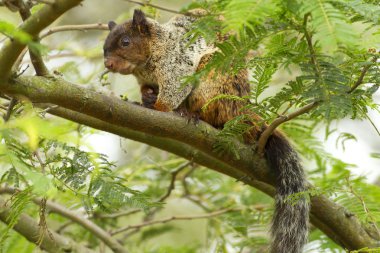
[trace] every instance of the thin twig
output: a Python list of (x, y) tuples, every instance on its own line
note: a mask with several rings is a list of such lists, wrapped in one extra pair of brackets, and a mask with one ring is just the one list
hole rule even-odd
[(243, 209), (239, 208), (229, 208), (225, 209), (200, 215), (186, 216), (174, 216), (157, 220), (149, 221), (141, 223), (142, 224), (130, 225), (125, 227), (111, 232), (111, 235), (115, 235), (129, 230), (132, 229), (140, 228), (157, 224), (161, 224), (169, 222), (176, 220), (189, 220), (202, 219), (214, 217), (219, 216), (226, 213), (233, 212), (241, 211)]
[(95, 213), (91, 218), (97, 218), (110, 219), (114, 219), (131, 215), (142, 211), (142, 209), (132, 209), (134, 210), (129, 210), (112, 214), (99, 214)]
[[(301, 115), (306, 113), (319, 106), (323, 102), (322, 98), (321, 100), (313, 102), (290, 114), (286, 115), (281, 115), (272, 122), (263, 132), (260, 136), (258, 143), (258, 153), (262, 156), (264, 153), (265, 146), (269, 138), (275, 130), (281, 124)], [(322, 78), (319, 65), (316, 57), (316, 53), (313, 45), (312, 38), (307, 29), (307, 23), (310, 13), (306, 13), (304, 17), (304, 21), (303, 25), (305, 37), (306, 38), (311, 58), (311, 62), (319, 79), (323, 79)], [(365, 75), (372, 65), (373, 64), (367, 64), (362, 70), (360, 75), (358, 79), (355, 83), (347, 93), (348, 94), (352, 93), (356, 89), (362, 84), (364, 79)], [(372, 60), (373, 63), (376, 63), (378, 58), (376, 55)], [(289, 106), (285, 111), (286, 113), (290, 108)]]
[(56, 233), (60, 234), (68, 227), (74, 224), (76, 224), (72, 221), (70, 220), (60, 226), (56, 231)]
[(54, 27), (44, 31), (41, 33), (40, 38), (41, 40), (46, 37), (50, 35), (58, 32), (71, 31), (78, 31), (97, 30), (109, 30), (109, 29), (107, 24), (97, 23), (96, 24), (92, 24), (74, 25), (67, 25)]
[(175, 182), (178, 174), (192, 163), (191, 161), (190, 161), (183, 164), (173, 171), (171, 173), (171, 179), (170, 184), (167, 191), (158, 201), (159, 202), (161, 202), (168, 198), (171, 194), (172, 192), (175, 188)]
[(39, 154), (38, 150), (37, 150), (33, 152), (34, 155), (37, 159), (40, 164), (41, 168), (41, 171), (44, 175), (45, 173), (45, 167), (46, 165), (41, 158)]
[(190, 195), (190, 191), (187, 183), (186, 180), (195, 170), (197, 168), (193, 166), (183, 177), (182, 180), (181, 180), (184, 191), (184, 196), (186, 196)]
[(373, 64), (377, 62), (378, 58), (377, 56), (374, 56), (370, 64), (368, 64), (365, 66), (364, 66), (358, 79), (355, 83), (347, 93), (349, 94), (351, 93), (359, 87), (363, 82), (365, 75), (369, 69), (373, 66)]
[(316, 56), (316, 52), (315, 52), (312, 40), (312, 36), (309, 33), (307, 29), (307, 25), (308, 19), (311, 15), (311, 13), (308, 13), (304, 15), (304, 20), (303, 25), (304, 33), (308, 46), (308, 50), (309, 48), (311, 58), (311, 62), (315, 69), (315, 71), (319, 78), (321, 77), (319, 64), (317, 59)]
[(35, 2), (42, 3), (50, 5), (52, 5), (56, 2), (53, 0), (34, 0)]
[(352, 194), (360, 201), (363, 208), (363, 210), (368, 217), (371, 221), (374, 228), (376, 232), (378, 237), (380, 238), (380, 231), (376, 223), (376, 219), (375, 219), (370, 211), (367, 206), (362, 196), (356, 192), (354, 188), (349, 179), (350, 178), (346, 178), (346, 182), (347, 182), (349, 188), (349, 192)]
[[(43, 61), (41, 54), (38, 52), (34, 52), (29, 46), (29, 50), (30, 58), (36, 73), (39, 76), (45, 76), (49, 74), (49, 72), (46, 66)], [(16, 2), (19, 8), (19, 12), (21, 17), (23, 21), (27, 20), (31, 15), (31, 12), (29, 8), (24, 2), (23, 0), (19, 0)], [(35, 38), (35, 42), (39, 42), (39, 38)]]
[(9, 103), (7, 111), (3, 118), (6, 123), (10, 118), (14, 107), (17, 103), (17, 100), (14, 98), (13, 97), (10, 101), (10, 103)]
[(162, 10), (168, 12), (178, 14), (184, 14), (176, 10), (171, 9), (156, 5), (152, 4), (148, 2), (142, 2), (131, 0), (123, 0), (125, 1), (136, 4), (142, 6), (146, 6), (153, 7), (153, 8)]
[(301, 115), (311, 111), (313, 109), (317, 107), (321, 102), (322, 101), (317, 101), (312, 103), (311, 103), (294, 112), (287, 115), (281, 116), (275, 119), (263, 132), (260, 136), (259, 140), (258, 141), (258, 152), (261, 156), (264, 152), (265, 146), (267, 142), (267, 141), (276, 128), (283, 123), (288, 121)]

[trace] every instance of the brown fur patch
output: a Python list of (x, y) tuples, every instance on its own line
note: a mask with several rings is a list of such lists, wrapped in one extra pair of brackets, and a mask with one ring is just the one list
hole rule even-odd
[[(104, 47), (104, 51), (105, 65), (113, 72), (117, 72), (123, 74), (132, 74), (136, 68), (142, 67), (146, 63), (150, 56), (150, 50), (149, 46), (150, 34), (145, 32), (144, 34), (140, 32), (136, 25), (133, 25), (131, 20), (123, 24), (118, 25), (111, 30), (105, 42)], [(130, 42), (128, 46), (124, 47), (121, 42), (126, 36)]]

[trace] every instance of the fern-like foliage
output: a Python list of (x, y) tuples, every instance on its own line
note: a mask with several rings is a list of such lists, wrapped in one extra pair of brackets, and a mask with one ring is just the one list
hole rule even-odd
[(232, 31), (240, 30), (244, 27), (249, 27), (247, 28), (254, 30), (252, 24), (257, 24), (261, 25), (272, 15), (277, 12), (278, 8), (277, 1), (273, 0), (262, 0), (258, 1), (242, 0), (230, 0), (226, 5), (223, 12), (223, 16), (225, 17), (225, 31)]
[(31, 200), (32, 194), (32, 188), (30, 187), (22, 191), (20, 191), (13, 195), (9, 202), (8, 202), (10, 210), (10, 214), (7, 219), (8, 223), (7, 227), (2, 232), (0, 238), (0, 248), (2, 248), (5, 241), (8, 237), (10, 231), (16, 224), (21, 214), (25, 211), (26, 207)]
[(0, 148), (1, 163), (4, 168), (0, 175), (0, 183), (4, 182), (8, 185), (21, 190), (26, 189), (32, 189), (33, 193), (46, 196), (58, 190), (64, 192), (68, 191), (80, 198), (89, 212), (95, 209), (100, 209), (109, 211), (116, 210), (125, 207), (138, 207), (146, 210), (153, 206), (157, 206), (157, 204), (151, 202), (147, 196), (140, 192), (127, 187), (125, 180), (114, 173), (115, 168), (115, 164), (109, 161), (107, 156), (102, 154), (84, 151), (78, 148), (59, 141), (42, 139), (34, 135), (37, 139), (37, 148), (35, 144), (30, 147), (23, 131), (11, 127), (25, 124), (23, 120), (32, 124), (47, 124), (39, 120), (31, 120), (28, 115), (25, 119), (21, 118), (17, 119), (17, 124), (11, 120), (8, 124), (0, 127), (0, 134), (2, 141)]
[(380, 8), (379, 3), (376, 3), (376, 1), (372, 1), (375, 3), (372, 3), (359, 0), (340, 0), (338, 1), (332, 1), (332, 4), (336, 5), (340, 5), (345, 7), (347, 7), (342, 10), (351, 15), (351, 21), (362, 21), (376, 25), (380, 25)]
[(319, 43), (321, 43), (324, 48), (329, 48), (330, 50), (334, 50), (340, 45), (351, 47), (358, 46), (358, 41), (359, 37), (352, 29), (346, 17), (343, 12), (339, 9), (334, 7), (329, 1), (321, 0), (314, 0), (310, 1), (301, 1), (300, 15), (304, 16), (309, 13), (312, 18), (310, 24), (312, 29), (316, 31), (315, 37)]

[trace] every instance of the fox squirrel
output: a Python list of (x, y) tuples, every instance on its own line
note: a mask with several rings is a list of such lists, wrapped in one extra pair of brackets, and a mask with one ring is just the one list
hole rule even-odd
[[(226, 122), (241, 114), (246, 113), (241, 110), (245, 103), (241, 101), (222, 99), (217, 100), (209, 105), (205, 110), (201, 110), (202, 106), (217, 95), (224, 94), (233, 95), (241, 97), (248, 95), (250, 91), (247, 70), (242, 70), (234, 75), (218, 73), (211, 73), (207, 76), (202, 78), (199, 85), (195, 87), (191, 85), (181, 86), (181, 78), (191, 75), (205, 66), (216, 50), (215, 45), (210, 45), (201, 37), (190, 43), (190, 38), (184, 36), (191, 28), (193, 22), (197, 19), (197, 15), (177, 15), (163, 25), (146, 17), (142, 11), (135, 10), (133, 19), (119, 25), (112, 21), (108, 24), (110, 31), (104, 45), (105, 66), (111, 71), (126, 75), (131, 74), (136, 77), (141, 88), (143, 106), (164, 112), (178, 110), (194, 115), (217, 128), (222, 128)], [(308, 228), (309, 205), (304, 198), (293, 205), (285, 201), (287, 196), (306, 190), (306, 182), (303, 169), (301, 165), (297, 154), (283, 135), (276, 130), (269, 139), (265, 148), (265, 156), (277, 179), (276, 205), (271, 230), (272, 240), (271, 253), (300, 253), (307, 240)], [(244, 136), (248, 142), (256, 141), (262, 131), (254, 122), (260, 117), (250, 112), (253, 128)], [(192, 13), (202, 15), (202, 11), (198, 10)]]

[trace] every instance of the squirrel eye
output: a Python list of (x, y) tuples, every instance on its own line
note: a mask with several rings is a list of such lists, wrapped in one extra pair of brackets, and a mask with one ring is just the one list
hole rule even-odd
[(126, 37), (122, 37), (120, 41), (122, 47), (126, 47), (130, 44), (130, 40), (129, 37), (125, 36)]

